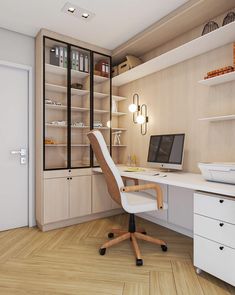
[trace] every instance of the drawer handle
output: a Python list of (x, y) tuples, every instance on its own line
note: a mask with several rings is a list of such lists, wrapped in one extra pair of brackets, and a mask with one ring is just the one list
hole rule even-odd
[(221, 199), (221, 200), (218, 201), (221, 203), (223, 203), (225, 201)]
[(224, 226), (224, 223), (221, 223), (219, 224), (221, 228), (222, 227)]
[(222, 246), (220, 246), (219, 249), (222, 250), (225, 248)]
[(68, 176), (67, 179), (68, 180), (69, 180)]

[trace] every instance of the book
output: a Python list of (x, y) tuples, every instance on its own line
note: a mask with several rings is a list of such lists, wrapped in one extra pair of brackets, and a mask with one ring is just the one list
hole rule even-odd
[(59, 66), (63, 67), (64, 63), (64, 48), (62, 47), (60, 47), (60, 55)]
[(78, 72), (79, 68), (79, 53), (80, 52), (76, 51), (76, 69)]
[(88, 55), (85, 55), (84, 60), (84, 71), (88, 73), (89, 71), (89, 60)]
[(83, 53), (80, 53), (79, 56), (79, 71), (82, 71), (83, 73), (84, 69), (84, 57)]
[(71, 68), (74, 70), (76, 70), (76, 52), (73, 50), (72, 49), (71, 56)]
[(55, 66), (59, 66), (59, 48), (56, 46), (50, 49), (50, 64)]
[(67, 48), (64, 48), (64, 58), (63, 67), (66, 68), (67, 68)]

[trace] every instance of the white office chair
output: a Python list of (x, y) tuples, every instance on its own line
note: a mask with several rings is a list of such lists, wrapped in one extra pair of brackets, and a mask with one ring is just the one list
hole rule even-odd
[[(108, 237), (113, 238), (116, 233), (117, 237), (103, 244), (99, 250), (100, 255), (105, 255), (106, 249), (127, 239), (130, 239), (133, 245), (136, 257), (136, 265), (138, 266), (143, 265), (143, 263), (137, 241), (138, 238), (161, 246), (162, 251), (167, 251), (167, 247), (164, 241), (148, 236), (144, 230), (136, 231), (135, 218), (134, 214), (143, 212), (166, 209), (167, 205), (163, 202), (162, 191), (160, 186), (154, 183), (144, 184), (145, 185), (125, 186), (124, 185), (122, 178), (110, 155), (104, 139), (100, 131), (92, 131), (88, 133), (88, 137), (95, 155), (104, 175), (109, 193), (113, 200), (122, 206), (124, 210), (130, 214), (129, 221), (129, 227), (128, 231), (118, 230), (120, 229), (114, 229), (109, 233)], [(139, 191), (154, 189), (156, 193), (156, 198), (146, 192), (141, 192)]]

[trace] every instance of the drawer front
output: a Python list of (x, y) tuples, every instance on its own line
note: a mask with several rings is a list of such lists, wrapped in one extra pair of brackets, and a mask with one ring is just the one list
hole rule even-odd
[(227, 198), (223, 196), (218, 196), (212, 195), (214, 196), (199, 193), (195, 193), (194, 196), (194, 213), (200, 214), (209, 217), (230, 223), (235, 224), (235, 202), (233, 199)]
[[(235, 286), (235, 250), (217, 243), (195, 235), (194, 238), (194, 265), (199, 268), (217, 277), (234, 286)], [(220, 247), (224, 247), (221, 250)]]
[(217, 220), (206, 217), (200, 215), (194, 214), (194, 234), (201, 236), (214, 241), (225, 245), (231, 247), (235, 249), (235, 225), (227, 223)]

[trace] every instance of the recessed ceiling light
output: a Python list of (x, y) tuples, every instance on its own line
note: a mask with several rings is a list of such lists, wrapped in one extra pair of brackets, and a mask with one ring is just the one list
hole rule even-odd
[(81, 20), (86, 21), (90, 21), (95, 15), (94, 13), (84, 8), (78, 6), (72, 3), (68, 2), (67, 1), (61, 10), (63, 12), (68, 15), (73, 16)]
[(69, 7), (68, 10), (68, 12), (73, 13), (75, 12), (75, 8), (73, 7)]
[(87, 13), (82, 13), (82, 17), (87, 19), (89, 16), (89, 14)]

